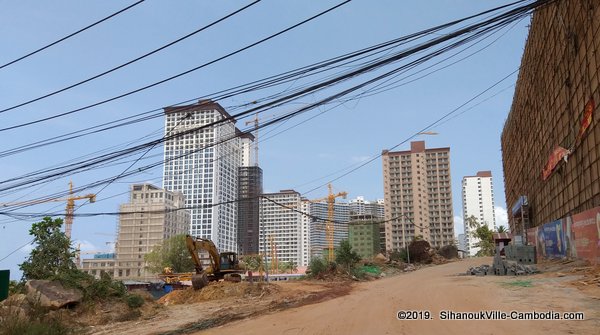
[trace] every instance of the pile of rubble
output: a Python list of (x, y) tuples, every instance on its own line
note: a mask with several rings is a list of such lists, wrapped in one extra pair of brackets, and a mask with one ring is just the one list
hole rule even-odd
[(211, 300), (217, 300), (234, 297), (238, 298), (245, 297), (261, 297), (265, 295), (271, 295), (278, 292), (279, 287), (275, 285), (263, 282), (251, 284), (247, 282), (236, 283), (224, 282), (212, 282), (200, 290), (195, 290), (191, 288), (180, 290), (176, 290), (167, 294), (159, 299), (158, 303), (163, 305), (186, 304), (196, 303)]
[(488, 275), (492, 275), (493, 273), (492, 267), (486, 264), (476, 267), (472, 267), (467, 270), (466, 274), (469, 275), (483, 276)]
[(498, 264), (494, 264), (494, 273), (497, 275), (514, 275), (518, 276), (523, 275), (529, 275), (534, 274), (539, 272), (535, 264), (522, 264), (515, 261), (504, 260)]
[(540, 273), (535, 264), (521, 264), (516, 261), (506, 260), (499, 258), (495, 258), (492, 266), (486, 264), (476, 267), (472, 267), (467, 270), (466, 274), (469, 275), (483, 276), (490, 275), (511, 275), (515, 276), (528, 275)]

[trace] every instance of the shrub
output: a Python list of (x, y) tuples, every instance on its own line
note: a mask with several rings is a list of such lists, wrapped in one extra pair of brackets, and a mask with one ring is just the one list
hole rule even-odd
[(85, 300), (102, 299), (113, 297), (121, 298), (125, 296), (127, 292), (126, 288), (122, 282), (114, 280), (106, 273), (102, 273), (100, 279), (96, 279), (91, 275), (75, 269), (67, 272), (61, 273), (51, 278), (60, 282), (65, 286), (75, 288), (80, 290), (83, 292)]
[(141, 307), (144, 303), (144, 298), (137, 294), (129, 294), (131, 295), (127, 295), (125, 299), (127, 304), (130, 308), (137, 308)]
[(350, 274), (356, 278), (359, 279), (365, 279), (366, 275), (366, 273), (363, 268), (357, 267), (355, 267), (350, 270)]
[(311, 277), (316, 277), (326, 272), (328, 267), (327, 263), (324, 259), (319, 257), (314, 257), (316, 258), (312, 258), (309, 264), (308, 268)]
[(389, 259), (393, 261), (401, 261), (406, 263), (407, 261), (407, 254), (406, 249), (402, 249), (391, 252)]
[(458, 258), (458, 250), (456, 246), (452, 245), (445, 245), (439, 249), (439, 254), (445, 258), (448, 259)]
[(430, 245), (427, 241), (423, 240), (413, 240), (408, 247), (410, 255), (410, 262), (429, 264), (427, 263), (431, 263), (431, 256), (429, 253), (430, 249)]
[(100, 298), (119, 297), (123, 297), (127, 294), (127, 290), (125, 286), (122, 282), (114, 280), (106, 273), (102, 273), (101, 277), (98, 281), (94, 279), (90, 286), (86, 288), (85, 292), (87, 297), (92, 298)]

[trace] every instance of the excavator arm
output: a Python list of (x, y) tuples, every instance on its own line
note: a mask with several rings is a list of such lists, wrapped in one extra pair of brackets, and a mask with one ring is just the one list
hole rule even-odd
[(211, 265), (211, 271), (215, 273), (220, 271), (220, 259), (219, 254), (215, 245), (211, 240), (197, 237), (195, 238), (187, 234), (186, 239), (186, 244), (189, 252), (195, 265), (196, 273), (200, 274), (204, 272), (198, 252), (201, 250), (205, 250), (209, 253)]

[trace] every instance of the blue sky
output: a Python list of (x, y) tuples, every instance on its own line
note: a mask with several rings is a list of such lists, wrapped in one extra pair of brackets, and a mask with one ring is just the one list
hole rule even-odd
[[(266, 191), (294, 188), (303, 193), (338, 176), (337, 171), (362, 162), (405, 140), (428, 124), (467, 101), (518, 68), (527, 34), (528, 17), (489, 38), (488, 42), (474, 47), (474, 51), (498, 38), (494, 43), (471, 57), (422, 79), (379, 94), (345, 102), (331, 110), (326, 106), (286, 123), (275, 130), (265, 129), (261, 134), (273, 134), (328, 109), (321, 115), (260, 144), (260, 157)], [(266, 43), (176, 80), (129, 97), (66, 117), (28, 127), (0, 133), (2, 150), (193, 98), (309, 64), (450, 21), (503, 4), (508, 1), (378, 1), (354, 0), (331, 13)], [(0, 110), (84, 79), (145, 53), (227, 14), (249, 2), (235, 1), (166, 1), (150, 0), (75, 37), (29, 58), (0, 70)], [(8, 126), (63, 112), (111, 97), (183, 71), (228, 53), (298, 22), (338, 3), (334, 1), (271, 1), (265, 0), (240, 14), (164, 51), (105, 77), (41, 101), (1, 114), (0, 125)], [(470, 110), (433, 129), (439, 135), (414, 138), (426, 141), (428, 147), (451, 147), (451, 172), (457, 233), (462, 232), (460, 183), (463, 176), (475, 174), (478, 170), (491, 170), (494, 176), (496, 205), (505, 209), (500, 143), (502, 127), (510, 108), (516, 78), (514, 74), (470, 105), (489, 99)], [(113, 1), (57, 1), (50, 2), (25, 1), (4, 2), (0, 17), (1, 65), (120, 9), (133, 2)], [(156, 138), (162, 133), (163, 119), (157, 118), (136, 125), (0, 159), (1, 180), (42, 168), (47, 168), (96, 151), (125, 144), (143, 137)], [(359, 170), (334, 182), (334, 190), (348, 192), (350, 199), (360, 195), (370, 199), (383, 198), (382, 164), (378, 159)], [(72, 237), (82, 244), (82, 250), (109, 250), (118, 217), (105, 216), (92, 218), (75, 218)], [(0, 202), (25, 200), (65, 190), (70, 179), (77, 186), (120, 173), (127, 164), (79, 174), (26, 190), (0, 194)], [(149, 181), (161, 186), (162, 169), (158, 168), (112, 184), (98, 195), (98, 203), (81, 207), (80, 212), (113, 212), (126, 200), (129, 183)], [(0, 216), (0, 259), (29, 240), (28, 231), (32, 221), (18, 221)], [(219, 101), (226, 108), (245, 104), (266, 95), (295, 87), (300, 81), (274, 90), (238, 96)], [(11, 278), (19, 278), (17, 263), (22, 263), (30, 249), (26, 247), (0, 262), (0, 268), (11, 268)], [(282, 114), (323, 97), (316, 94), (265, 115)], [(61, 211), (64, 203), (27, 207), (27, 212)], [(328, 189), (322, 187), (305, 195), (311, 199), (324, 196)], [(159, 160), (162, 147), (148, 153), (147, 163)], [(404, 151), (410, 147), (407, 143), (397, 148)], [(238, 127), (243, 128), (246, 120), (239, 120)]]

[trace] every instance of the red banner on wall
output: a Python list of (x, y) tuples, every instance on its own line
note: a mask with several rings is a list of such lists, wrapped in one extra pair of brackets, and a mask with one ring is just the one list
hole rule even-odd
[(571, 228), (572, 236), (575, 248), (574, 252), (576, 253), (575, 257), (589, 260), (593, 264), (600, 264), (600, 207), (595, 208), (572, 216), (572, 224)]
[(584, 112), (580, 127), (579, 132), (577, 136), (577, 142), (578, 142), (582, 139), (584, 134), (591, 124), (593, 119), (593, 114), (595, 107), (595, 103), (593, 99), (594, 98), (591, 98), (586, 105), (584, 109)]
[(560, 146), (557, 146), (554, 150), (550, 156), (542, 173), (542, 179), (545, 180), (550, 176), (552, 172), (558, 164), (560, 160), (569, 155), (570, 151)]

